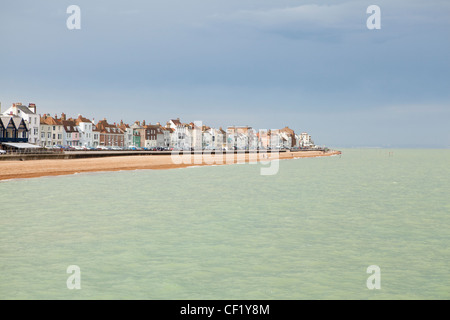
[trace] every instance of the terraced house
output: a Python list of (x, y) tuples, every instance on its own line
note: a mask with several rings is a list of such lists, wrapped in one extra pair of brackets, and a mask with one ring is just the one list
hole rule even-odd
[[(41, 146), (62, 146), (64, 143), (64, 133), (65, 135), (63, 124), (61, 120), (57, 118), (56, 114), (53, 118), (48, 114), (43, 116), (40, 120), (41, 132)], [(45, 133), (45, 137), (43, 139), (42, 133)]]
[(98, 122), (96, 126), (100, 133), (100, 146), (119, 147), (124, 147), (124, 134), (122, 130), (114, 124), (109, 124), (105, 118)]
[(75, 147), (75, 146), (79, 146), (80, 140), (80, 134), (77, 127), (76, 122), (72, 119), (66, 120), (65, 114), (62, 114), (62, 122), (65, 134), (64, 137), (65, 137), (64, 142), (64, 146)]
[(89, 119), (85, 118), (81, 115), (79, 115), (77, 119), (75, 119), (76, 124), (78, 128), (78, 130), (80, 134), (80, 141), (79, 145), (85, 147), (92, 147), (94, 143), (94, 138), (93, 134), (94, 126), (93, 122)]
[(146, 148), (163, 147), (164, 145), (164, 134), (160, 127), (160, 125), (152, 125), (150, 124), (143, 127), (144, 129), (144, 135), (145, 139), (144, 140), (145, 142), (144, 147)]

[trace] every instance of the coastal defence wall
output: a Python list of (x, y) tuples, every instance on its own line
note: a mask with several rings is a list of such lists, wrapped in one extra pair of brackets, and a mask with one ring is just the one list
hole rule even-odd
[[(108, 157), (121, 156), (127, 156), (170, 155), (172, 154), (172, 151), (70, 151), (68, 152), (53, 153), (43, 154), (10, 154), (0, 155), (0, 161), (27, 161), (32, 160), (63, 159), (71, 159), (94, 158)], [(234, 154), (240, 153), (250, 153), (254, 152), (256, 153), (259, 151), (233, 151)], [(187, 154), (200, 154), (204, 152), (198, 151), (187, 151)], [(182, 154), (186, 154), (185, 151), (180, 151), (180, 155)], [(213, 150), (212, 152), (208, 152), (208, 154), (216, 154)], [(286, 152), (286, 150), (279, 150), (278, 152)], [(269, 149), (266, 153), (272, 153)], [(226, 151), (221, 153), (226, 154)]]

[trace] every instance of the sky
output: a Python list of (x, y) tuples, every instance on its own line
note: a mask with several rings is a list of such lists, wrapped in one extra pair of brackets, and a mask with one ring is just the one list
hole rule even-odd
[[(298, 132), (308, 132), (317, 144), (332, 147), (379, 147), (450, 148), (450, 0), (328, 0), (152, 0), (148, 1), (126, 0), (50, 0), (32, 1), (3, 1), (0, 5), (0, 101), (4, 110), (15, 102), (36, 103), (38, 113), (65, 114), (74, 117), (80, 114), (96, 121), (106, 118), (110, 122), (145, 120), (149, 123), (164, 122), (179, 117), (183, 122), (200, 121), (209, 126), (249, 125), (256, 129), (273, 129), (288, 126)], [(380, 7), (381, 29), (368, 30), (366, 21), (372, 15), (366, 11), (371, 4)], [(66, 11), (70, 5), (80, 6), (80, 29), (68, 30), (66, 23), (71, 14)]]

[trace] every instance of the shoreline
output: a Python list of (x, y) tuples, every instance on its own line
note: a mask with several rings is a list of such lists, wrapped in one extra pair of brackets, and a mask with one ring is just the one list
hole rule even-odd
[[(193, 156), (189, 156), (192, 160), (190, 164), (182, 163), (178, 164), (174, 163), (171, 155), (164, 155), (122, 156), (95, 158), (71, 159), (34, 160), (30, 161), (0, 161), (0, 181), (50, 176), (69, 175), (77, 173), (96, 172), (105, 172), (124, 171), (145, 169), (162, 170), (191, 167), (196, 166), (206, 166), (232, 164), (252, 161), (257, 159), (249, 159), (249, 155), (245, 153), (245, 159), (234, 156), (232, 162), (223, 154), (219, 162), (209, 163), (203, 161), (200, 163), (195, 163)], [(325, 153), (321, 151), (307, 151), (287, 152), (279, 153), (277, 157), (272, 157), (269, 152), (268, 158), (260, 159), (256, 162), (275, 160), (307, 158), (340, 155), (341, 151), (331, 150)]]

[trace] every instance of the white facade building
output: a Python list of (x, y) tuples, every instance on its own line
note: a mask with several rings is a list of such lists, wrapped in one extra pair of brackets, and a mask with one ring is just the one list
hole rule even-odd
[(41, 139), (40, 130), (40, 116), (36, 112), (36, 104), (31, 103), (27, 106), (21, 104), (23, 103), (14, 103), (10, 108), (6, 109), (3, 113), (3, 115), (13, 115), (18, 116), (25, 120), (28, 124), (29, 130), (28, 138), (28, 142), (33, 144), (40, 145), (40, 137)]
[(77, 119), (75, 120), (80, 134), (80, 146), (87, 147), (93, 147), (94, 145), (94, 138), (93, 134), (94, 124), (91, 120), (85, 118), (80, 115), (79, 115)]

